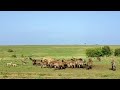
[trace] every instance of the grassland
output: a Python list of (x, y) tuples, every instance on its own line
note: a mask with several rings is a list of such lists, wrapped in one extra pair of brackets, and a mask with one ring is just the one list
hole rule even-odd
[[(26, 56), (31, 56), (34, 58), (48, 57), (57, 58), (67, 58), (76, 57), (80, 57), (86, 60), (88, 59), (85, 54), (85, 50), (88, 48), (102, 47), (99, 45), (21, 45), (17, 45), (15, 46), (0, 46), (0, 78), (3, 79), (41, 79), (120, 79), (120, 57), (113, 57), (115, 56), (107, 57), (103, 57), (101, 62), (100, 62), (94, 58), (93, 57), (94, 65), (94, 66), (92, 70), (80, 69), (77, 68), (75, 69), (68, 68), (64, 70), (56, 70), (48, 68), (41, 68), (38, 66), (33, 66), (31, 61), (29, 60), (26, 61), (29, 62), (25, 65), (23, 65), (20, 59), (22, 58), (21, 55)], [(114, 58), (116, 61), (117, 66), (117, 70), (115, 71), (109, 70), (110, 67), (111, 69), (111, 58)], [(11, 62), (15, 63), (19, 65), (16, 67), (8, 67), (7, 68), (6, 63)], [(112, 45), (109, 47), (113, 50), (116, 48), (120, 48), (120, 46), (118, 45)], [(8, 49), (11, 49), (15, 51), (13, 52), (8, 52)], [(17, 56), (16, 58), (12, 57), (12, 55), (16, 55)]]

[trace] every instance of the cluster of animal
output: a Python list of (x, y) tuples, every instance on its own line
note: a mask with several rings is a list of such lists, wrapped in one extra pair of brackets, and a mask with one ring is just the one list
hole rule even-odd
[[(85, 60), (84, 60), (81, 58), (72, 58), (68, 60), (62, 59), (63, 60), (53, 59), (34, 59), (30, 57), (28, 59), (30, 59), (31, 60), (33, 65), (41, 66), (42, 69), (43, 67), (46, 68), (54, 68), (55, 70), (58, 69), (73, 68), (84, 68), (88, 70), (93, 68), (94, 64), (93, 66), (93, 61), (90, 57), (87, 61)], [(114, 60), (112, 60), (111, 64), (112, 68), (111, 66), (110, 70), (116, 71), (116, 65)], [(11, 66), (15, 67), (18, 65), (16, 64), (11, 62), (6, 64), (8, 65), (6, 66)], [(26, 64), (26, 62), (27, 64), (26, 59), (28, 58), (24, 58), (24, 60), (21, 60), (23, 64)], [(97, 60), (101, 61), (101, 58), (97, 57)]]
[(49, 59), (41, 59), (41, 60), (30, 58), (28, 59), (32, 60), (32, 64), (35, 65), (41, 66), (42, 69), (42, 67), (51, 68), (59, 69), (72, 68), (86, 68), (87, 70), (92, 69), (93, 65), (93, 60), (91, 59), (90, 58), (87, 62), (81, 58), (73, 58), (69, 60), (61, 59), (63, 60), (53, 60), (49, 61)]

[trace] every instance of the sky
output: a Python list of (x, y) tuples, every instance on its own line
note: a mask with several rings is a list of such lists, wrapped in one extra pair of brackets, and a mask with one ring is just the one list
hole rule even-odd
[(65, 45), (72, 44), (70, 45), (89, 44), (106, 44), (119, 45), (120, 43), (120, 11), (0, 11), (0, 45)]

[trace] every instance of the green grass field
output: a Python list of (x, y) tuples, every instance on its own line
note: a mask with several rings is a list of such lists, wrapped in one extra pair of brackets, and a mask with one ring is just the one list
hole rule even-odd
[[(24, 46), (17, 45), (15, 46), (0, 46), (0, 78), (3, 79), (25, 79), (23, 78), (28, 79), (120, 79), (120, 57), (116, 57), (112, 56), (108, 57), (103, 57), (101, 62), (100, 62), (95, 58), (93, 58), (94, 64), (94, 65), (93, 69), (89, 70), (77, 68), (76, 69), (68, 68), (64, 70), (56, 70), (49, 68), (41, 68), (38, 66), (33, 66), (31, 61), (29, 60), (26, 61), (29, 62), (25, 65), (23, 65), (20, 59), (22, 58), (21, 55), (26, 56), (32, 56), (33, 58), (50, 57), (59, 59), (64, 58), (69, 58), (76, 57), (76, 58), (80, 57), (86, 60), (88, 59), (85, 54), (85, 50), (88, 48), (102, 47), (98, 45), (22, 45)], [(111, 58), (114, 58), (116, 61), (117, 69), (118, 70), (114, 71), (108, 69), (111, 68)], [(19, 65), (16, 67), (8, 67), (7, 68), (6, 63), (11, 62), (15, 63)], [(113, 50), (116, 48), (120, 48), (120, 46), (118, 45), (114, 45), (109, 47)], [(8, 49), (11, 49), (15, 51), (13, 52), (8, 52)], [(16, 55), (17, 56), (16, 58), (12, 57), (12, 55)]]

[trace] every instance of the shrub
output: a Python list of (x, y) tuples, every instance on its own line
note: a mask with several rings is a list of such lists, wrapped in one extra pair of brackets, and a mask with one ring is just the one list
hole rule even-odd
[(120, 48), (116, 48), (118, 49), (115, 49), (114, 56), (120, 56)]
[(108, 56), (112, 55), (112, 51), (109, 46), (105, 46), (101, 48), (99, 48), (87, 49), (86, 51), (86, 55), (89, 57), (97, 57)]
[(103, 55), (108, 56), (112, 55), (112, 51), (109, 46), (104, 46), (103, 48), (102, 46), (102, 51)]
[(16, 58), (17, 56), (15, 54), (10, 57), (12, 57)]
[(95, 53), (95, 57), (100, 57), (104, 56), (104, 55), (101, 48), (95, 48), (94, 53)]
[(15, 52), (11, 49), (8, 49), (8, 52)]
[(86, 51), (86, 55), (89, 57), (99, 57), (103, 56), (102, 49), (100, 48), (95, 48), (93, 49), (87, 49)]
[(89, 57), (94, 57), (94, 50), (92, 49), (87, 49), (86, 51), (86, 55)]

